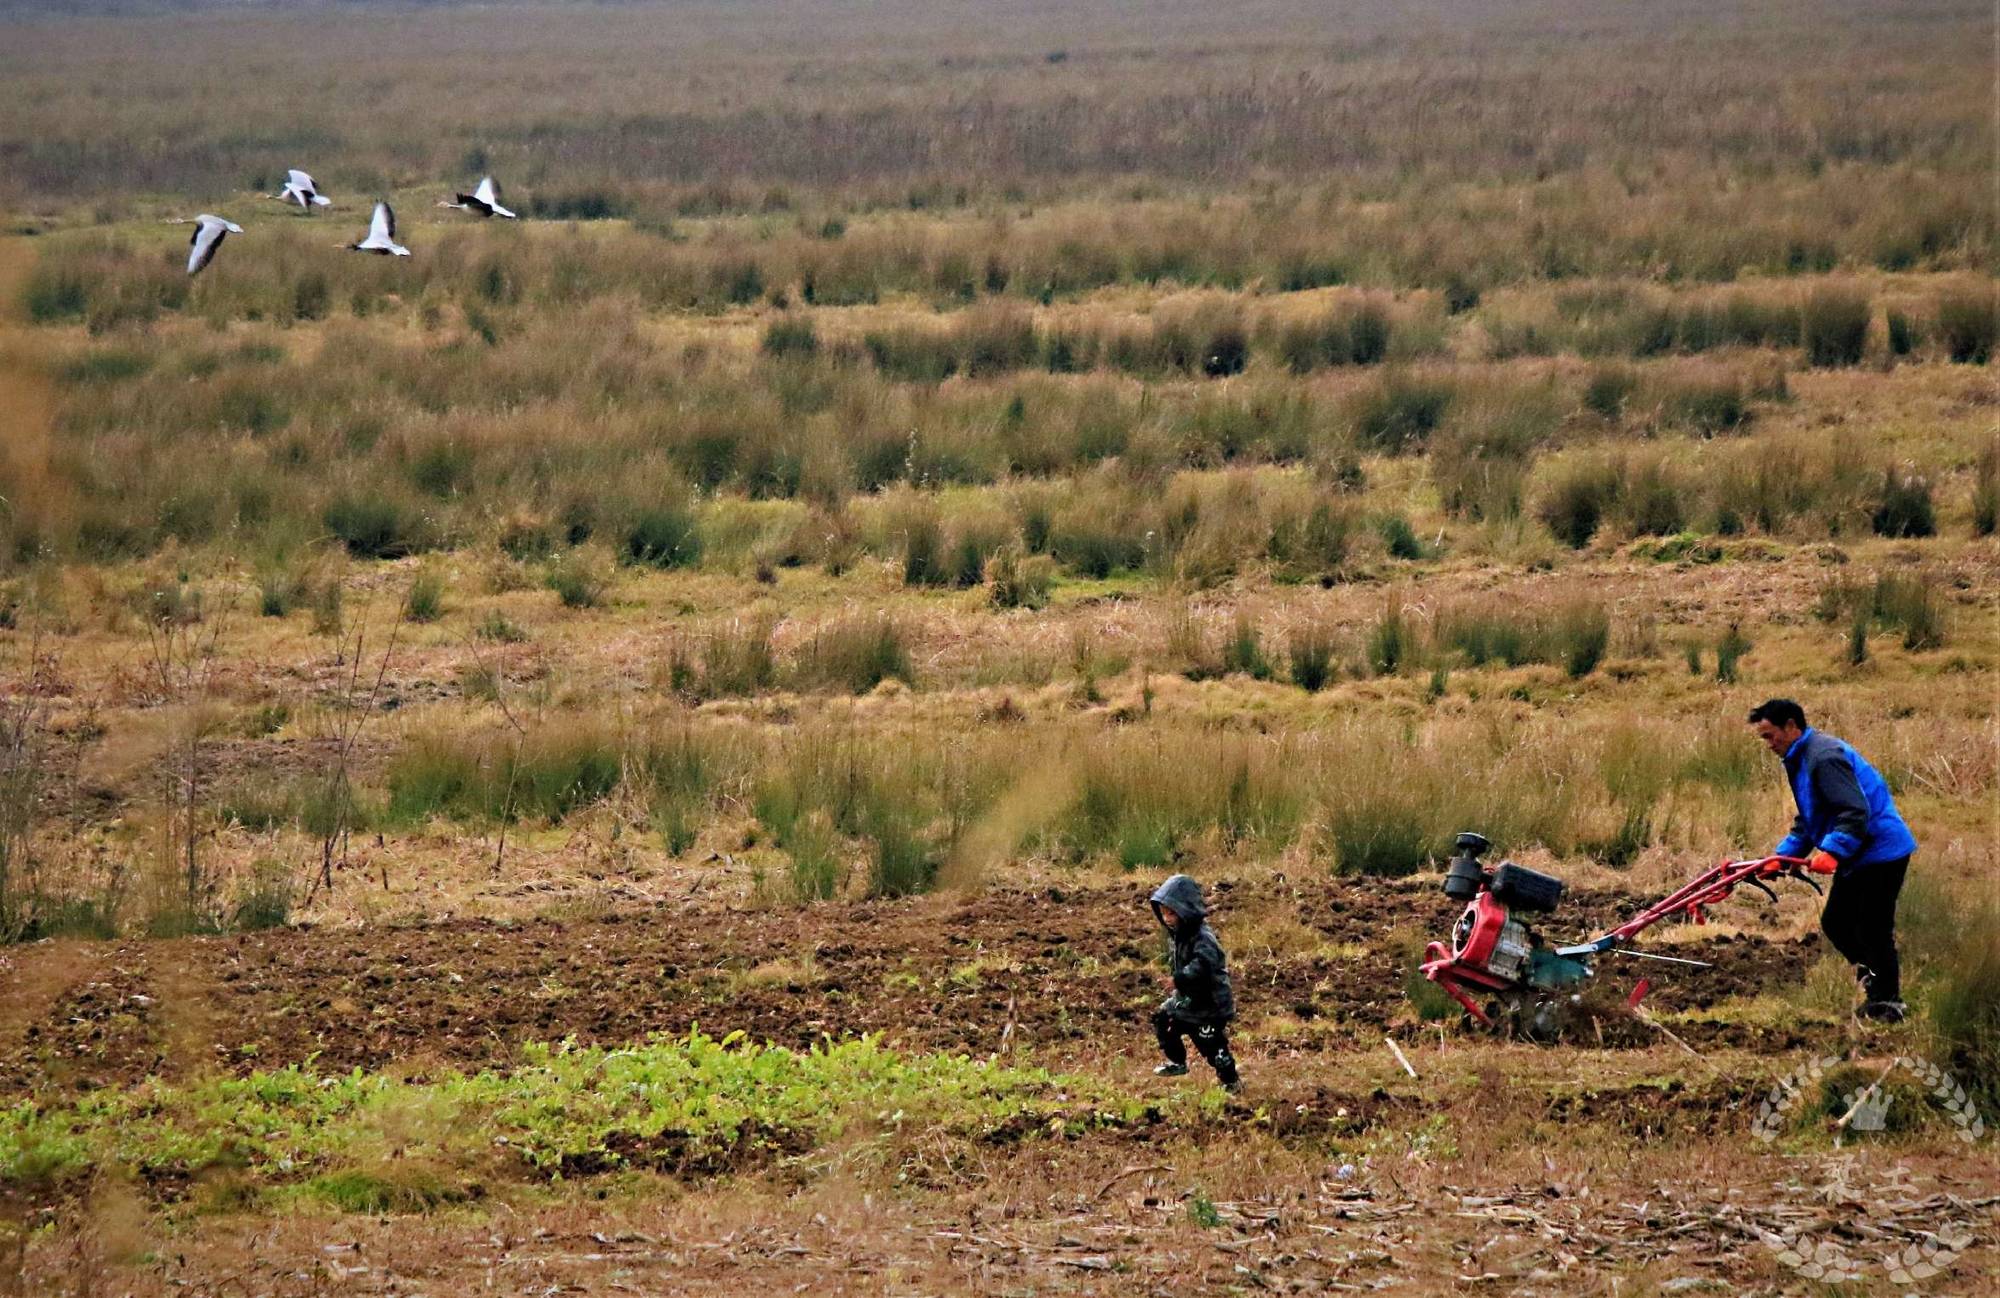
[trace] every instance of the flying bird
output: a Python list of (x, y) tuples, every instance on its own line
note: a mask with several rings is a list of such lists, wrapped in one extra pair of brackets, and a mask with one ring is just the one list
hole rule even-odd
[(491, 177), (483, 177), (473, 194), (457, 193), (457, 202), (440, 202), (438, 206), (472, 212), (483, 217), (499, 216), (508, 219), (517, 219), (516, 213), (500, 205), (498, 188)]
[(187, 273), (191, 276), (197, 274), (211, 262), (227, 235), (243, 233), (242, 227), (222, 217), (204, 213), (195, 218), (196, 229), (190, 239), (190, 251), (187, 264)]
[(347, 247), (353, 250), (399, 256), (411, 256), (409, 249), (394, 242), (395, 220), (393, 211), (386, 202), (378, 201), (375, 205), (367, 237)]
[(319, 192), (316, 183), (309, 174), (297, 169), (290, 169), (287, 182), (280, 192), (269, 197), (286, 202), (295, 202), (309, 213), (311, 206), (329, 206), (332, 200)]

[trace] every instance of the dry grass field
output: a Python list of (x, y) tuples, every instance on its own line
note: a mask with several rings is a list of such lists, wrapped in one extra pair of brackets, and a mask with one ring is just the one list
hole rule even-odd
[[(1985, 1124), (2000, 1120), (2000, 521), (1991, 10), (1967, 4), (1255, 3), (882, 3), (174, 4), (0, 4), (0, 1294), (172, 1294), (1975, 1293), (2000, 1280), (2000, 1185)], [(1710, 967), (1601, 963), (1608, 990), (1556, 1045), (1476, 1032), (1415, 968), (1457, 917), (1440, 872), (1458, 830), (1569, 883), (1550, 938), (1594, 936), (1720, 858), (1765, 852), (1792, 815), (1779, 770), (1741, 721), (1767, 696), (1793, 696), (1882, 770), (1922, 844), (1900, 910), (1910, 1021), (1864, 1026), (1803, 887), (1648, 932), (1643, 947)], [(1237, 988), (1243, 1092), (1151, 1075), (1164, 950), (1143, 899), (1175, 871), (1207, 886)], [(352, 256), (376, 198), (394, 203), (410, 258)], [(242, 223), (198, 277), (183, 268), (196, 212)], [(435, 207), (490, 171), (520, 222)], [(297, 166), (334, 200), (310, 214), (268, 200)], [(1838, 1125), (1879, 1078), (1888, 1121)], [(1777, 1083), (1806, 1069), (1796, 1102), (1759, 1115)]]

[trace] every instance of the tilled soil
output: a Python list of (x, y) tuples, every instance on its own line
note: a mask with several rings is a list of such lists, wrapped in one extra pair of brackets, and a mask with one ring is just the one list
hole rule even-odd
[[(1145, 1018), (1166, 990), (1159, 934), (1133, 886), (1009, 891), (781, 910), (690, 903), (629, 910), (592, 920), (471, 921), (357, 931), (281, 930), (241, 936), (89, 944), (45, 943), (8, 952), (0, 1031), (0, 1093), (80, 1090), (208, 1069), (241, 1072), (307, 1060), (326, 1070), (505, 1065), (529, 1042), (619, 1043), (692, 1028), (791, 1045), (868, 1032), (905, 1047), (987, 1054), (1006, 1045), (1058, 1064), (1151, 1047)], [(1285, 914), (1326, 940), (1300, 953), (1240, 947), (1231, 953), (1246, 1048), (1254, 1055), (1259, 1027), (1293, 1018), (1283, 1052), (1347, 1050), (1413, 1018), (1404, 990), (1407, 954), (1393, 951), (1392, 934), (1445, 933), (1455, 911), (1430, 881), (1269, 881), (1218, 886), (1219, 932), (1228, 946), (1231, 914)], [(1671, 1011), (1793, 984), (1811, 958), (1804, 944), (1725, 935), (1700, 945), (1714, 969), (1669, 968), (1647, 1003)], [(1687, 1022), (1676, 1031), (1685, 1040), (1771, 1053), (1802, 1048), (1811, 1030)], [(1589, 891), (1574, 894), (1548, 928), (1553, 938), (1597, 929), (1641, 904), (1636, 897)], [(1605, 1046), (1658, 1039), (1629, 1025), (1603, 1036)], [(1621, 989), (1641, 972), (1623, 965), (1603, 971)]]

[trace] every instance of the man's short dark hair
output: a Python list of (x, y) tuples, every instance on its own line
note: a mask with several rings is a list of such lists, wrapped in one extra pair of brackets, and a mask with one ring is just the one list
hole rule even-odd
[(1750, 711), (1747, 719), (1750, 724), (1767, 721), (1781, 729), (1794, 725), (1801, 729), (1808, 727), (1803, 708), (1795, 701), (1784, 698), (1775, 698), (1766, 701)]

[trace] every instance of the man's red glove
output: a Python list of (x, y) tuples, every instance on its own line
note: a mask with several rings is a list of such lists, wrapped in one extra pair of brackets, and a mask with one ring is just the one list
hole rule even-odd
[(1817, 850), (1811, 854), (1807, 861), (1807, 867), (1811, 872), (1831, 875), (1837, 871), (1839, 862), (1833, 855), (1823, 850)]

